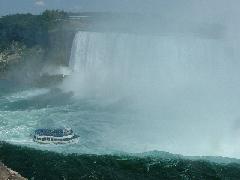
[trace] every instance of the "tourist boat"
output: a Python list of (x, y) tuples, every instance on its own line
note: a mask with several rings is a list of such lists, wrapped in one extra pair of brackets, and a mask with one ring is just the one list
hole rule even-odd
[(73, 143), (78, 141), (79, 137), (78, 135), (74, 134), (72, 129), (70, 128), (65, 128), (63, 129), (39, 129), (35, 130), (33, 138), (34, 141), (38, 143), (47, 144), (60, 144)]

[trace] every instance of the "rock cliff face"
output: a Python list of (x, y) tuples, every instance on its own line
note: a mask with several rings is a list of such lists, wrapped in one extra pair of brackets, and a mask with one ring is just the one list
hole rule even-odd
[(21, 176), (21, 175), (14, 171), (8, 168), (2, 163), (0, 161), (0, 180), (25, 180), (27, 179)]

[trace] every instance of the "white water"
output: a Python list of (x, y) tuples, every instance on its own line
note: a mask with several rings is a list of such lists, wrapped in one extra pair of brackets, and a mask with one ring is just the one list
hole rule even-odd
[(42, 88), (40, 89), (34, 88), (36, 89), (30, 89), (13, 93), (6, 97), (7, 100), (11, 102), (17, 101), (19, 100), (26, 99), (41, 95), (49, 93), (49, 89)]
[(193, 35), (177, 34), (166, 36), (140, 35), (116, 33), (78, 32), (75, 37), (73, 44), (70, 62), (70, 66), (73, 70), (73, 74), (63, 83), (63, 90), (74, 91), (76, 99), (92, 98), (102, 103), (113, 99), (121, 101), (131, 113), (126, 113), (126, 119), (116, 123), (119, 125), (107, 133), (109, 137), (106, 141), (112, 146), (119, 150), (135, 152), (151, 150), (162, 150), (190, 155), (209, 155), (240, 156), (238, 141), (240, 135), (239, 123), (240, 91), (237, 55), (235, 48), (230, 46), (229, 39), (222, 38), (214, 39), (201, 38)]
[[(203, 39), (192, 35), (178, 34), (166, 36), (140, 35), (115, 33), (78, 32), (74, 39), (70, 61), (70, 66), (73, 71), (72, 75), (66, 78), (60, 87), (65, 92), (74, 91), (74, 98), (66, 98), (66, 94), (59, 92), (52, 92), (48, 89), (29, 89), (15, 93), (5, 93), (0, 98), (0, 139), (14, 143), (27, 145), (32, 147), (68, 153), (72, 152), (85, 153), (110, 153), (118, 151), (135, 152), (140, 152), (152, 150), (159, 150), (188, 155), (218, 155), (234, 157), (240, 157), (239, 149), (240, 123), (239, 119), (240, 95), (238, 51), (232, 45), (230, 40), (223, 37), (219, 39)], [(79, 144), (58, 146), (50, 145), (39, 145), (33, 142), (30, 135), (36, 129), (45, 127), (71, 127), (81, 138)]]

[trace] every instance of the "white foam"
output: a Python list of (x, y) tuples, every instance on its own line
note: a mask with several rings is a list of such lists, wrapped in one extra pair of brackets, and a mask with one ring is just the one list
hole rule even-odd
[(38, 96), (45, 94), (47, 94), (50, 90), (45, 88), (42, 88), (38, 89), (34, 89), (26, 90), (11, 94), (7, 96), (6, 97), (7, 100), (11, 102), (17, 101), (23, 99), (27, 99)]

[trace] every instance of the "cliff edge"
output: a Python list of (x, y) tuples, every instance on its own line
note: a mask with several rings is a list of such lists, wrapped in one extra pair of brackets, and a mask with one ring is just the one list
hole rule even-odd
[(0, 161), (0, 180), (27, 180), (27, 179), (21, 176), (21, 175), (14, 171), (8, 168), (2, 163)]

